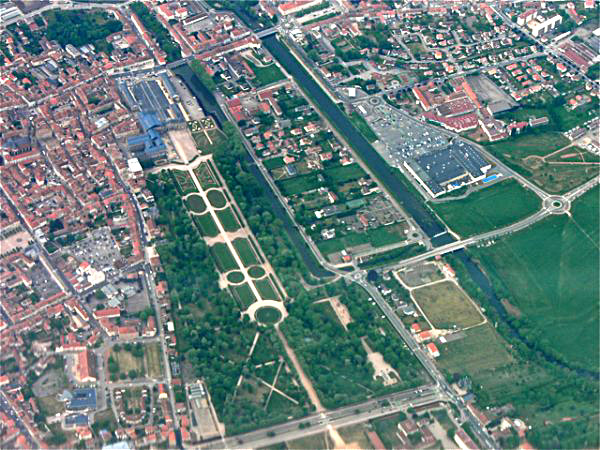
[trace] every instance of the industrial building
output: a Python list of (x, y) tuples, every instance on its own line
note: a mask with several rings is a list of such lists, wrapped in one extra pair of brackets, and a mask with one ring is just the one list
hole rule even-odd
[(403, 165), (425, 190), (434, 198), (465, 185), (471, 184), (484, 179), (491, 166), (473, 146), (464, 142), (455, 140), (448, 147), (430, 152), (405, 161)]

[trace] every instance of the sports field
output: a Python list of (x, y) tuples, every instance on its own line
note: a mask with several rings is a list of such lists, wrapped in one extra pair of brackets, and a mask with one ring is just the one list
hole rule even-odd
[(521, 186), (517, 181), (510, 179), (479, 190), (462, 199), (449, 201), (441, 203), (430, 203), (431, 207), (448, 226), (452, 230), (463, 238), (504, 227), (516, 222), (534, 213), (541, 208), (541, 200), (531, 191)]
[(481, 323), (484, 319), (480, 313), (472, 303), (467, 295), (453, 283), (448, 280), (438, 283), (413, 290), (411, 294), (414, 298), (434, 327), (443, 329), (462, 328), (470, 327)]
[(229, 249), (225, 243), (217, 243), (210, 247), (210, 251), (215, 261), (219, 271), (224, 272), (239, 269), (239, 268), (234, 258)]
[(599, 288), (598, 284), (599, 262), (599, 188), (596, 187), (572, 203), (571, 216), (563, 215), (549, 217), (525, 230), (498, 240), (494, 246), (472, 250), (503, 294), (521, 313), (529, 324), (526, 333), (564, 357), (567, 361), (597, 370), (599, 362)]

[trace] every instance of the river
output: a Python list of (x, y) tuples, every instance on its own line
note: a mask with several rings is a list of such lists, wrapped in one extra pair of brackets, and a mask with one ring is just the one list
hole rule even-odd
[[(323, 90), (292, 54), (287, 47), (278, 40), (277, 35), (272, 35), (261, 39), (264, 45), (294, 79), (298, 85), (302, 87), (331, 122), (352, 146), (361, 159), (365, 162), (372, 172), (386, 187), (431, 240), (434, 246), (438, 246), (455, 241), (429, 209), (424, 205), (423, 200), (405, 186), (387, 163), (358, 131), (342, 111)], [(465, 250), (461, 249), (454, 252), (466, 268), (471, 278), (480, 288), (503, 321), (508, 325), (512, 336), (520, 340), (529, 348), (538, 352), (549, 362), (565, 368), (570, 368), (567, 364), (542, 350), (524, 336), (508, 321), (509, 317), (507, 311), (496, 294), (488, 277), (470, 257)], [(577, 374), (596, 378), (600, 377), (598, 372), (581, 369), (574, 369)]]

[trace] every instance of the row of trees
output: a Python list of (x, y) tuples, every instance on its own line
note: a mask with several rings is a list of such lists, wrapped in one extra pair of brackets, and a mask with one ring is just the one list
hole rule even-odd
[(181, 48), (171, 37), (169, 32), (142, 2), (135, 2), (130, 5), (132, 10), (139, 18), (144, 26), (152, 35), (160, 47), (167, 55), (167, 62), (173, 62), (181, 59)]

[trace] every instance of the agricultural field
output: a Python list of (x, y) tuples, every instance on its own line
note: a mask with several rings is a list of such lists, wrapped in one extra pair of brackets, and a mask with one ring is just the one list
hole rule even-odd
[(249, 239), (245, 238), (236, 238), (232, 243), (241, 260), (245, 267), (248, 267), (260, 263), (258, 258)]
[(219, 233), (217, 226), (210, 213), (206, 213), (202, 215), (196, 215), (192, 217), (193, 221), (198, 228), (201, 235), (205, 237), (216, 237)]
[(484, 188), (472, 193), (467, 198), (439, 203), (430, 202), (430, 206), (434, 211), (448, 226), (452, 230), (463, 238), (508, 226), (534, 213), (541, 208), (541, 201), (535, 193), (523, 187), (516, 181), (511, 179)]
[(225, 243), (216, 243), (210, 247), (210, 252), (213, 257), (216, 264), (220, 272), (224, 273), (231, 270), (235, 270), (239, 269), (238, 265), (230, 251), (228, 247)]
[(223, 227), (226, 232), (232, 232), (236, 231), (241, 227), (231, 207), (226, 208), (221, 210), (216, 211), (217, 216)]
[(599, 223), (599, 188), (597, 186), (572, 203), (571, 216), (563, 215), (549, 217), (525, 230), (497, 240), (494, 246), (475, 249), (474, 254), (480, 261), (501, 294), (518, 310), (521, 317), (528, 319), (523, 332), (540, 340), (571, 363), (597, 370), (598, 365), (599, 319), (599, 289), (597, 281), (599, 270), (598, 235)]
[(198, 194), (193, 194), (186, 198), (186, 205), (191, 212), (198, 214), (203, 213), (206, 209), (206, 205), (202, 197)]
[(438, 346), (441, 356), (436, 360), (441, 369), (450, 373), (454, 373), (467, 374), (476, 379), (477, 375), (485, 371), (491, 371), (511, 363), (513, 359), (509, 352), (507, 351), (505, 342), (502, 339), (489, 324), (485, 324), (465, 331), (465, 337), (445, 344), (439, 344)]
[(213, 208), (222, 208), (226, 205), (227, 201), (223, 192), (219, 190), (212, 189), (207, 192), (207, 198)]
[(462, 328), (471, 327), (481, 323), (484, 319), (482, 315), (472, 303), (470, 299), (457, 285), (450, 281), (444, 281), (435, 284), (418, 288), (412, 291), (411, 295), (435, 328), (445, 329)]

